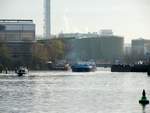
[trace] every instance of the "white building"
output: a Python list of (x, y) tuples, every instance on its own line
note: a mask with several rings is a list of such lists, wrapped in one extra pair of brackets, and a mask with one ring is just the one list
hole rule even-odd
[(113, 35), (113, 31), (110, 29), (103, 29), (100, 31), (100, 35), (105, 36), (112, 36)]

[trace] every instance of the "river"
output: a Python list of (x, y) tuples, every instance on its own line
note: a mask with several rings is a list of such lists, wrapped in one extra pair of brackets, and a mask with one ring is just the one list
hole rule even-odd
[(110, 69), (99, 69), (95, 72), (83, 73), (77, 73), (69, 71), (67, 72), (59, 71), (61, 72), (51, 71), (31, 71), (29, 74), (22, 77), (18, 77), (14, 74), (0, 74), (0, 113), (150, 113), (150, 105), (147, 105), (145, 110), (142, 110), (142, 106), (137, 102), (141, 97), (142, 90), (145, 88), (148, 99), (150, 99), (150, 77), (148, 77), (146, 73), (118, 73), (114, 72), (114, 73), (110, 72)]

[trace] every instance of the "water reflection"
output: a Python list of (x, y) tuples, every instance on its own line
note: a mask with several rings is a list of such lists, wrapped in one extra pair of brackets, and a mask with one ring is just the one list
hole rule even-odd
[(144, 105), (142, 105), (142, 113), (146, 113), (145, 108), (147, 107)]

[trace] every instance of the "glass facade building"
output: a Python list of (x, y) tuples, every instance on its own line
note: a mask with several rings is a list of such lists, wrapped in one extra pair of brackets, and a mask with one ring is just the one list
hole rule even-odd
[(35, 25), (32, 20), (0, 20), (0, 40), (2, 41), (9, 42), (13, 42), (28, 41), (34, 41), (35, 39)]
[(9, 53), (11, 57), (16, 64), (16, 65), (20, 65), (25, 64), (23, 65), (28, 65), (32, 57), (32, 45), (34, 44), (35, 40), (35, 25), (32, 20), (0, 20), (0, 41), (6, 43), (6, 45), (9, 51)]

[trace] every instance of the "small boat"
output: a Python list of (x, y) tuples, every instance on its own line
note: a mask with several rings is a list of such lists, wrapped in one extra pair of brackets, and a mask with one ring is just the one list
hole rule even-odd
[(79, 62), (81, 63), (77, 63), (71, 66), (72, 71), (75, 72), (89, 72), (97, 70), (96, 69), (96, 64), (92, 62), (93, 63), (89, 62)]
[(24, 67), (19, 67), (19, 68), (16, 72), (18, 76), (23, 76), (23, 75), (28, 73), (28, 69)]
[(54, 62), (48, 62), (47, 65), (48, 63), (48, 68), (49, 70), (62, 71), (68, 71), (70, 69), (70, 65), (68, 63), (60, 61), (61, 62), (52, 63)]

